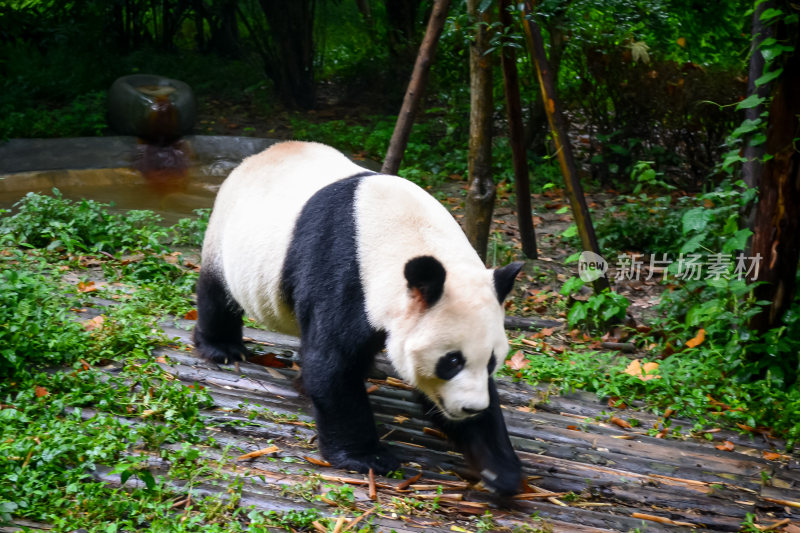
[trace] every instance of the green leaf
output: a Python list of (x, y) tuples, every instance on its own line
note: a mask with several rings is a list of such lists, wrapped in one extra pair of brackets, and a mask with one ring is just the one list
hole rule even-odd
[(155, 488), (156, 484), (155, 480), (152, 474), (149, 470), (144, 469), (137, 472), (138, 477), (145, 485), (147, 490), (151, 490)]
[(759, 87), (768, 83), (781, 75), (783, 71), (783, 68), (777, 68), (779, 69), (766, 73), (760, 77), (755, 80), (755, 86)]
[(564, 284), (560, 292), (561, 294), (566, 296), (570, 294), (579, 290), (584, 286), (584, 281), (577, 277), (570, 277)]
[(790, 52), (794, 50), (794, 48), (790, 46), (784, 45), (777, 42), (765, 47), (762, 43), (761, 52), (764, 59), (767, 63), (775, 60), (778, 57), (785, 52)]
[(762, 104), (766, 98), (760, 97), (756, 94), (752, 94), (737, 104), (735, 109), (737, 110), (754, 108)]
[(722, 164), (722, 168), (725, 169), (737, 162), (744, 162), (747, 160), (740, 155), (738, 150), (732, 150), (726, 154), (723, 160)]
[(763, 133), (758, 133), (754, 135), (749, 139), (749, 145), (752, 146), (758, 146), (762, 144), (766, 141), (766, 135)]
[(729, 253), (735, 250), (744, 250), (748, 239), (752, 234), (752, 230), (745, 228), (737, 231), (733, 236), (726, 240), (723, 246), (723, 253)]
[(584, 304), (580, 302), (576, 302), (568, 313), (567, 318), (568, 322), (571, 327), (582, 321), (586, 320), (587, 316), (587, 312)]
[(120, 473), (120, 483), (124, 485), (128, 480), (134, 473), (134, 469), (130, 468), (128, 468)]
[[(691, 253), (696, 251), (701, 248), (701, 244), (705, 239), (707, 237), (705, 233), (701, 233), (694, 236), (681, 247), (680, 253)], [(676, 265), (678, 263), (672, 263)]]
[(762, 125), (763, 121), (760, 119), (745, 119), (739, 127), (734, 130), (731, 134), (731, 136), (738, 137), (756, 130)]
[(768, 8), (763, 11), (759, 18), (761, 21), (766, 22), (775, 18), (783, 14), (783, 10), (772, 8)]
[(572, 224), (560, 235), (564, 238), (570, 238), (576, 236), (578, 232), (576, 224)]
[(691, 232), (698, 232), (704, 230), (711, 218), (711, 212), (705, 208), (699, 207), (687, 211), (682, 218), (683, 229), (682, 232), (685, 235)]

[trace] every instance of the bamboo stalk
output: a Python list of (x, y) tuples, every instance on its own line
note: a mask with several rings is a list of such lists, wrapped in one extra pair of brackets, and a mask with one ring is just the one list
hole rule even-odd
[[(567, 133), (566, 123), (556, 95), (555, 80), (548, 62), (540, 29), (533, 18), (533, 0), (526, 0), (523, 9), (523, 26), (526, 33), (531, 56), (535, 65), (546, 113), (555, 145), (559, 162), (583, 249), (600, 255), (599, 247), (580, 181), (578, 177), (576, 165)], [(592, 283), (596, 293), (611, 287), (606, 276), (601, 276)]]
[[(530, 186), (526, 151), (524, 141), (521, 100), (520, 96), (518, 74), (516, 64), (516, 55), (513, 48), (503, 45), (501, 52), (501, 61), (504, 83), (504, 89), (509, 127), (509, 134), (515, 179), (516, 203), (521, 245), (524, 254), (529, 258), (534, 259), (538, 258), (538, 254), (531, 210)], [(512, 0), (500, 0), (500, 22), (507, 31), (512, 27), (512, 19), (509, 10)]]

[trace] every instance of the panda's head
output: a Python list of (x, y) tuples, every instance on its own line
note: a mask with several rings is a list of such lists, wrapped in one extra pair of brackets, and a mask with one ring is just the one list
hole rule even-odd
[(387, 338), (387, 349), (391, 359), (401, 376), (426, 394), (447, 418), (455, 420), (463, 419), (485, 410), (489, 405), (489, 378), (504, 361), (509, 349), (504, 327), (504, 311), (502, 303), (512, 288), (516, 276), (523, 264), (515, 263), (496, 270), (452, 267), (448, 270), (433, 256), (421, 256), (409, 260), (404, 267), (407, 290), (404, 311)]

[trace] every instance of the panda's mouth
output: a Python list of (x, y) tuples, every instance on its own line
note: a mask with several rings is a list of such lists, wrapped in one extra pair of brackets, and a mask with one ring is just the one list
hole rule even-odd
[(445, 407), (441, 396), (437, 395), (433, 400), (436, 406), (446, 419), (457, 422), (463, 421), (474, 416), (471, 414), (463, 414), (465, 413), (455, 414), (453, 413)]

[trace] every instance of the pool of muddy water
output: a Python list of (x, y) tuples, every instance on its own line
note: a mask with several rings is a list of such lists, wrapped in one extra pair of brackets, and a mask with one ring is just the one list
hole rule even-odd
[(57, 170), (21, 173), (10, 176), (0, 177), (0, 208), (8, 209), (29, 192), (49, 194), (56, 187), (65, 198), (74, 200), (89, 199), (113, 204), (113, 211), (125, 211), (133, 209), (151, 210), (163, 217), (165, 223), (173, 224), (181, 218), (193, 215), (193, 210), (212, 206), (217, 190), (231, 168), (217, 169), (200, 167), (188, 169), (185, 173), (168, 176), (162, 175), (157, 179), (149, 178), (136, 170), (127, 168), (66, 170)]
[(28, 192), (49, 194), (56, 187), (65, 198), (74, 200), (89, 199), (112, 204), (115, 211), (138, 209), (152, 210), (162, 216), (165, 223), (172, 224), (181, 218), (192, 216), (195, 209), (211, 207), (221, 183), (242, 159), (269, 146), (275, 140), (233, 137), (213, 137), (191, 136), (172, 145), (162, 147), (143, 144), (134, 138), (123, 137), (58, 139), (16, 139), (0, 145), (0, 208), (9, 209)]

